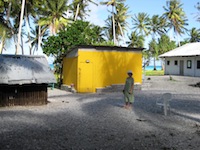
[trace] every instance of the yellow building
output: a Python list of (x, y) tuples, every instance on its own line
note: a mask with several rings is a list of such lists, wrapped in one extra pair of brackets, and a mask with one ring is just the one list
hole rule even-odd
[(124, 84), (125, 80), (127, 76), (127, 71), (132, 69), (134, 79), (136, 84), (142, 84), (142, 48), (132, 48), (122, 47), (100, 46), (80, 46), (73, 49), (64, 57), (63, 64), (63, 85), (68, 86), (73, 85), (77, 92), (85, 93), (90, 92), (94, 93), (99, 88), (103, 88), (107, 86), (110, 86), (114, 84)]

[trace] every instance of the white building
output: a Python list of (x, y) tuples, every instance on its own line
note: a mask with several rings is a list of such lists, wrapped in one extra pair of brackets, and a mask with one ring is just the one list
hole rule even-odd
[(176, 75), (191, 76), (200, 77), (200, 42), (195, 42), (197, 43), (189, 43), (175, 49), (165, 53), (159, 56), (160, 58), (164, 59), (165, 63), (165, 75)]

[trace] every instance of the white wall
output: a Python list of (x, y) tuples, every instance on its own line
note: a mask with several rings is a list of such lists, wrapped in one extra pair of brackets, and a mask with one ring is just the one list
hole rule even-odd
[[(168, 75), (180, 75), (180, 61), (183, 60), (184, 62), (184, 73), (182, 73), (186, 76), (196, 76), (200, 77), (200, 69), (197, 69), (197, 60), (199, 60), (200, 62), (200, 56), (196, 56), (198, 57), (177, 57), (165, 58), (165, 74)], [(187, 61), (190, 60), (191, 60), (192, 64), (191, 62), (191, 68), (187, 68)], [(176, 66), (175, 64), (175, 60), (179, 62), (178, 63)], [(170, 61), (170, 64), (168, 65), (167, 66), (167, 61)]]
[[(172, 58), (174, 57), (170, 58), (165, 58), (165, 74), (168, 75), (179, 75), (179, 71), (180, 73), (179, 69), (179, 65), (180, 63), (178, 58)], [(174, 65), (174, 61), (177, 60), (178, 61), (178, 65)], [(170, 61), (170, 64), (168, 65), (167, 66), (167, 61)]]

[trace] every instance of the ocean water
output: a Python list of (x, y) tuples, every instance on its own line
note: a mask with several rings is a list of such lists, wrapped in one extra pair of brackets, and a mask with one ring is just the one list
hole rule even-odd
[(49, 65), (52, 71), (54, 69), (54, 65), (53, 64), (49, 64)]
[[(147, 70), (153, 70), (154, 68), (154, 66), (146, 66), (145, 69), (145, 70), (149, 71)], [(156, 66), (156, 70), (162, 70), (162, 67), (160, 66)]]

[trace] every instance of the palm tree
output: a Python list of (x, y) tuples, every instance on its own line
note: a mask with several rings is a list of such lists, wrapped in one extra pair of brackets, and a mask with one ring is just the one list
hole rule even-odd
[[(136, 16), (135, 14), (133, 18), (132, 16), (132, 20), (133, 26), (134, 31), (132, 35), (134, 38), (134, 34), (140, 34), (142, 37), (141, 38), (145, 36), (148, 36), (149, 35), (150, 27), (150, 22), (149, 15), (146, 13), (138, 13)], [(144, 65), (144, 71), (145, 69), (146, 64), (148, 64), (149, 63), (150, 55), (149, 51), (143, 52), (145, 55), (142, 56), (146, 56), (144, 60), (145, 60)]]
[(70, 10), (72, 11), (73, 17), (72, 19), (75, 21), (76, 21), (78, 17), (79, 17), (82, 21), (86, 13), (86, 8), (88, 5), (84, 3), (80, 5), (80, 0), (73, 0), (72, 4), (70, 4)]
[(134, 15), (136, 16), (132, 17), (133, 27), (134, 31), (138, 32), (145, 36), (149, 35), (150, 22), (149, 15), (145, 13), (138, 13), (138, 15)]
[[(162, 35), (165, 31), (166, 23), (164, 18), (160, 17), (158, 16), (160, 15), (153, 15), (151, 19), (150, 20), (149, 34), (150, 33), (152, 34), (152, 38), (155, 42), (155, 36), (158, 35)], [(156, 70), (156, 59), (158, 58), (158, 54), (156, 49), (154, 50), (152, 49), (156, 46), (152, 46), (151, 49), (152, 55), (153, 53), (154, 61), (154, 70)]]
[(105, 35), (109, 41), (113, 41), (114, 44), (113, 37), (113, 28), (112, 30), (113, 26), (112, 21), (112, 16), (108, 16), (108, 17), (105, 21), (105, 28), (104, 26)]
[(97, 3), (96, 3), (92, 0), (73, 0), (72, 7), (73, 5), (72, 9), (74, 13), (74, 21), (76, 21), (79, 16), (81, 19), (82, 20), (85, 15), (87, 15), (86, 11), (86, 7), (90, 6), (89, 5), (89, 3), (91, 3), (97, 5)]
[[(37, 14), (41, 13), (39, 11), (38, 13), (38, 8), (36, 8), (36, 5), (44, 6), (44, 0), (26, 0), (21, 2), (20, 1), (12, 0), (6, 0), (8, 1), (3, 1), (3, 3), (4, 9), (0, 9), (5, 12), (2, 13), (2, 14), (6, 24), (7, 30), (4, 28), (6, 32), (6, 35), (10, 35), (8, 37), (12, 36), (13, 38), (14, 36), (15, 45), (16, 49), (16, 53), (20, 53), (19, 52), (20, 45), (22, 49), (22, 53), (24, 53), (22, 44), (23, 44), (21, 36), (24, 34), (23, 29), (20, 25), (25, 20), (26, 25), (28, 33), (28, 39), (30, 36), (30, 25), (29, 23), (30, 17), (39, 18), (36, 16), (41, 16)], [(1, 42), (1, 46), (3, 49), (5, 41), (4, 39), (3, 39), (0, 40), (4, 42)], [(21, 10), (24, 10), (24, 15), (21, 15), (21, 23), (19, 23), (20, 21), (20, 14), (23, 12), (21, 11), (20, 10), (21, 7)], [(23, 6), (22, 3), (23, 2), (25, 4), (24, 9), (20, 6)], [(1, 36), (1, 38), (4, 38), (8, 36), (6, 36)], [(18, 38), (16, 36), (18, 33)], [(21, 42), (21, 46), (19, 43)], [(1, 25), (3, 22), (0, 23)], [(22, 34), (20, 34), (21, 31)], [(31, 55), (31, 50), (30, 53)], [(3, 29), (2, 27), (1, 29)], [(19, 29), (21, 30), (18, 30)], [(17, 41), (18, 40), (18, 43)], [(31, 46), (30, 47), (31, 49)]]
[[(171, 40), (170, 39), (169, 35), (168, 37), (167, 34), (162, 34), (160, 38), (158, 40), (158, 55), (160, 55), (171, 50), (176, 48), (177, 46), (176, 47), (176, 42)], [(164, 63), (162, 59), (161, 62), (162, 70), (164, 67)]]
[(170, 37), (166, 35), (168, 34), (162, 34), (160, 38), (158, 40), (159, 54), (160, 55), (166, 52), (168, 52), (168, 51), (176, 48), (176, 44), (175, 41), (170, 40)]
[[(173, 30), (177, 37), (184, 33), (185, 30), (187, 30), (185, 27), (187, 24), (188, 26), (187, 21), (185, 13), (182, 8), (183, 4), (181, 4), (179, 0), (169, 0), (171, 1), (167, 1), (166, 4), (168, 6), (164, 7), (166, 6), (163, 7), (165, 11), (165, 14), (164, 12), (163, 17), (165, 17), (169, 22), (169, 28)], [(180, 46), (180, 42), (178, 39), (179, 44)]]
[(116, 42), (116, 38), (115, 25), (115, 21), (114, 14), (115, 16), (116, 5), (117, 3), (121, 3), (125, 1), (126, 0), (107, 0), (109, 1), (101, 2), (102, 5), (105, 5), (110, 6), (111, 4), (112, 8), (112, 24), (113, 28), (112, 26), (113, 36), (113, 41), (115, 45)]
[(68, 9), (67, 2), (68, 4), (68, 0), (47, 0), (49, 1), (44, 1), (44, 7), (42, 7), (40, 8), (41, 14), (41, 16), (38, 22), (39, 25), (42, 26), (47, 25), (50, 30), (51, 35), (55, 35), (60, 29), (64, 29), (65, 26), (70, 22), (68, 18), (65, 17)]
[(153, 34), (152, 35), (152, 38), (155, 39), (155, 36), (159, 35), (163, 35), (161, 34), (165, 33), (166, 30), (164, 29), (167, 27), (166, 20), (158, 15), (153, 15), (151, 19), (150, 18), (149, 26), (150, 24), (149, 29), (149, 33)]
[(144, 42), (145, 40), (143, 35), (141, 35), (135, 31), (134, 30), (131, 34), (131, 36), (129, 36), (129, 40), (131, 41), (127, 42), (129, 48), (130, 47), (137, 48), (142, 47), (140, 48), (144, 47)]
[(105, 42), (105, 39), (103, 37), (105, 36), (104, 31), (104, 29), (102, 27), (94, 25), (91, 25), (91, 26), (93, 33), (91, 34), (95, 35), (93, 37), (93, 41), (96, 41), (91, 43), (101, 43)]
[[(24, 0), (20, 1), (10, 0), (6, 0), (8, 1), (4, 1), (5, 10), (4, 13), (6, 17), (6, 25), (9, 29), (12, 37), (14, 37), (15, 44), (16, 48), (16, 52), (15, 52), (17, 55), (20, 47), (20, 41), (23, 44), (21, 41), (22, 41), (22, 37), (21, 39), (22, 33), (22, 26), (24, 10), (25, 3), (26, 1)], [(18, 34), (18, 38), (16, 38), (16, 34)], [(23, 50), (22, 48), (22, 53), (24, 53)], [(1, 40), (4, 41), (4, 39)], [(18, 40), (17, 42), (15, 41)], [(4, 35), (3, 37), (5, 37)]]
[(124, 5), (123, 3), (118, 3), (116, 6), (115, 23), (116, 21), (116, 38), (119, 43), (119, 35), (122, 36), (122, 37), (125, 43), (124, 31), (126, 30), (126, 27), (128, 27), (128, 24), (126, 20), (130, 17), (127, 13), (128, 13), (128, 11), (129, 7)]
[(0, 48), (0, 53), (2, 53), (5, 48), (5, 44), (7, 39), (11, 39), (14, 34), (12, 25), (10, 20), (11, 10), (11, 6), (17, 3), (13, 0), (9, 0), (7, 1), (3, 1), (1, 4), (2, 8), (1, 6), (1, 12), (3, 13), (0, 13), (0, 35), (1, 39)]
[(38, 1), (34, 0), (26, 0), (25, 5), (25, 15), (24, 13), (25, 21), (28, 34), (27, 32), (27, 35), (29, 48), (29, 52), (30, 56), (32, 54), (32, 50), (31, 39), (30, 40), (31, 36), (31, 30), (30, 23), (30, 19), (33, 19), (30, 17), (37, 18), (39, 12), (37, 10), (36, 12)]
[[(25, 0), (22, 0), (21, 12), (20, 19), (19, 27), (18, 38), (17, 46), (15, 54), (18, 54), (19, 52), (20, 45), (21, 39), (22, 25), (23, 18), (24, 14)], [(23, 50), (22, 49), (22, 54), (24, 54)]]
[[(32, 54), (34, 54), (34, 52), (38, 50), (41, 44), (41, 42), (45, 42), (43, 41), (47, 38), (48, 34), (45, 26), (44, 25), (41, 29), (40, 26), (36, 26), (35, 29), (31, 29), (31, 34), (30, 38), (31, 48)], [(25, 42), (29, 42), (29, 38), (28, 41)], [(40, 30), (42, 31), (39, 31)], [(40, 34), (41, 33), (43, 34)]]
[(154, 69), (152, 70), (156, 70), (155, 60), (159, 59), (158, 58), (159, 52), (158, 45), (155, 39), (152, 39), (149, 44), (149, 49), (154, 58)]
[(1, 17), (0, 18), (0, 23), (1, 21), (0, 26), (0, 35), (1, 39), (0, 44), (0, 54), (2, 54), (6, 41), (6, 40), (11, 38), (12, 36), (12, 34), (4, 19)]
[(188, 39), (190, 43), (191, 42), (200, 42), (200, 29), (192, 28), (189, 33), (190, 38)]

